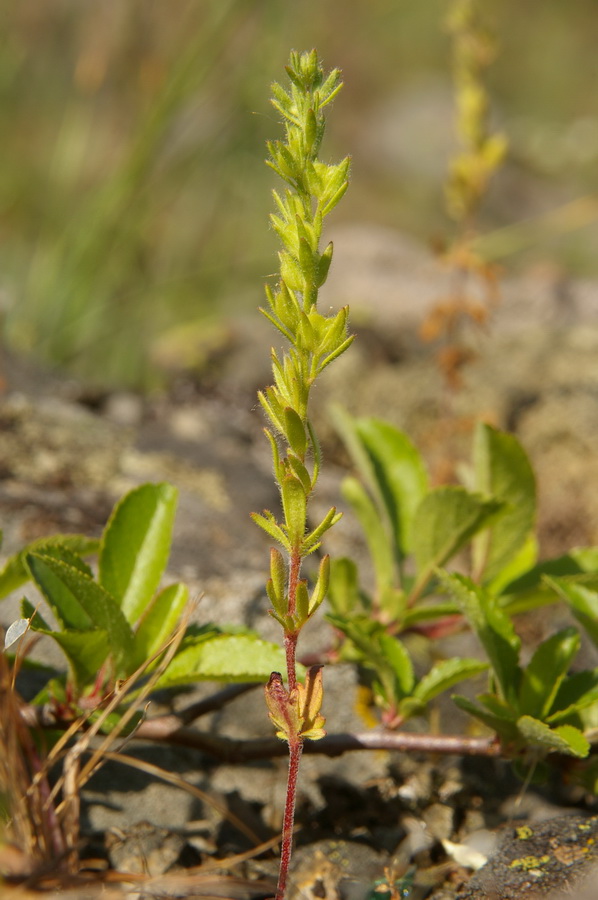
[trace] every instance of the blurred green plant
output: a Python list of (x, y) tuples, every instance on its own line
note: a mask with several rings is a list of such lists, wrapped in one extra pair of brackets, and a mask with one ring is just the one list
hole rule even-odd
[[(350, 6), (332, 0), (325, 13), (316, 0), (284, 5), (275, 0), (207, 0), (183, 5), (176, 16), (137, 0), (46, 7), (33, 0), (5, 0), (0, 11), (0, 128), (4, 137), (0, 181), (0, 327), (4, 341), (14, 348), (98, 382), (150, 386), (173, 370), (202, 370), (232, 337), (222, 318), (253, 307), (255, 279), (267, 270), (271, 236), (254, 228), (256, 214), (265, 209), (265, 178), (250, 149), (266, 135), (270, 122), (259, 114), (260, 96), (281, 63), (280, 47), (313, 42), (350, 71), (355, 88), (350, 103), (339, 109), (339, 131), (357, 145), (375, 114), (375, 104), (402, 95), (431, 73), (434, 84), (448, 78), (446, 35), (438, 25), (446, 17), (446, 0), (388, 8), (361, 0)], [(513, 138), (512, 166), (524, 185), (532, 172), (534, 192), (516, 190), (518, 206), (537, 191), (538, 176), (546, 198), (543, 207), (557, 207), (563, 196), (592, 195), (598, 186), (592, 103), (586, 89), (594, 63), (588, 0), (580, 0), (564, 12), (559, 0), (534, 0), (535, 14), (509, 0), (492, 5), (504, 52), (493, 69), (491, 91), (498, 99)], [(390, 170), (366, 159), (344, 215), (388, 222), (426, 238), (442, 229), (437, 183), (404, 176), (398, 166)], [(483, 240), (473, 248), (487, 260), (552, 240), (551, 256), (595, 268), (591, 228), (566, 244), (553, 236), (596, 220), (595, 202), (589, 200), (582, 215), (566, 213), (555, 226), (552, 218), (493, 234), (508, 219), (535, 215), (535, 205), (508, 211), (488, 198)], [(539, 171), (533, 148), (549, 148), (550, 173)]]
[[(259, 272), (252, 229), (239, 242), (235, 227), (246, 192), (247, 166), (240, 163), (262, 126), (258, 117), (238, 114), (251, 103), (251, 93), (264, 77), (264, 61), (279, 18), (271, 2), (240, 12), (237, 4), (226, 1), (187, 6), (183, 14), (165, 28), (161, 13), (150, 14), (138, 4), (127, 15), (110, 3), (101, 9), (73, 12), (61, 19), (67, 51), (56, 64), (59, 74), (48, 80), (49, 65), (39, 86), (54, 117), (36, 124), (47, 149), (42, 158), (13, 151), (11, 177), (0, 181), (0, 210), (27, 218), (29, 249), (14, 245), (8, 268), (15, 277), (3, 315), (3, 334), (9, 345), (96, 381), (147, 386), (158, 377), (153, 352), (161, 363), (162, 342), (181, 320), (194, 322), (195, 358), (199, 366), (212, 320), (221, 318), (223, 299), (242, 283)], [(6, 88), (21, 85), (25, 108), (35, 104), (22, 82), (28, 68), (21, 47), (15, 39), (4, 47)], [(148, 33), (146, 44), (138, 28), (140, 16)], [(17, 106), (9, 106), (23, 132)], [(259, 26), (261, 16), (269, 15), (267, 30)], [(220, 60), (226, 47), (231, 47), (225, 64)], [(11, 229), (5, 257), (14, 239)]]
[[(341, 491), (363, 527), (374, 570), (373, 590), (362, 588), (356, 563), (349, 559), (334, 560), (331, 570), (329, 619), (343, 636), (338, 649), (340, 658), (356, 662), (361, 668), (386, 726), (398, 729), (408, 718), (425, 714), (429, 701), (458, 682), (489, 669), (489, 687), (475, 702), (455, 695), (457, 705), (492, 728), (507, 754), (537, 760), (553, 751), (585, 758), (590, 750), (588, 735), (595, 725), (591, 712), (598, 699), (598, 669), (570, 672), (580, 645), (580, 632), (571, 626), (548, 637), (536, 649), (526, 667), (520, 662), (521, 641), (514, 629), (513, 616), (556, 601), (560, 595), (594, 644), (598, 647), (598, 548), (575, 550), (565, 556), (538, 563), (535, 536), (535, 479), (529, 459), (515, 437), (480, 423), (475, 432), (472, 464), (465, 474), (467, 486), (429, 487), (422, 458), (405, 434), (382, 420), (355, 419), (337, 410), (336, 421), (361, 478), (347, 477)], [(434, 639), (468, 625), (477, 636), (488, 660), (450, 658), (435, 662), (419, 680), (407, 644), (414, 633), (428, 639), (431, 654)]]

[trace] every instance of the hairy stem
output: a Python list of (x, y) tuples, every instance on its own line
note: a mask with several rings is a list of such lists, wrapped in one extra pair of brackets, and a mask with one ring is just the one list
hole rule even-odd
[(294, 821), (298, 779), (300, 761), (303, 747), (303, 740), (299, 739), (289, 745), (289, 761), (285, 807), (283, 821), (280, 865), (276, 896), (276, 900), (284, 900), (288, 875), (292, 852)]

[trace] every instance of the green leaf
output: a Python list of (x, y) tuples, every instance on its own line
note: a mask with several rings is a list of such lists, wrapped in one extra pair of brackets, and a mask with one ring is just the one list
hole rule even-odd
[[(254, 681), (258, 682), (267, 681), (273, 671), (283, 671), (286, 664), (284, 650), (276, 644), (264, 641), (252, 635), (225, 635), (221, 634), (190, 643), (178, 652), (158, 682), (156, 688), (161, 688), (193, 683), (197, 681), (208, 680), (232, 682)], [(303, 668), (299, 666), (297, 671), (304, 672)]]
[(35, 554), (28, 554), (27, 563), (36, 582), (59, 620), (72, 628), (89, 634), (93, 626), (105, 630), (108, 638), (110, 650), (114, 657), (117, 667), (122, 671), (127, 671), (127, 663), (131, 665), (134, 643), (133, 634), (116, 600), (102, 587), (85, 574), (59, 560)]
[(560, 557), (543, 561), (535, 565), (526, 572), (517, 577), (505, 587), (505, 593), (511, 593), (516, 594), (534, 590), (542, 586), (545, 575), (555, 577), (574, 576), (598, 572), (598, 548), (575, 548)]
[(535, 536), (530, 534), (518, 552), (514, 555), (510, 561), (503, 566), (498, 574), (487, 585), (488, 589), (494, 594), (499, 595), (503, 593), (514, 581), (527, 573), (535, 566), (538, 555), (538, 542)]
[(510, 743), (517, 739), (518, 734), (515, 722), (506, 718), (494, 714), (477, 705), (467, 698), (460, 695), (452, 695), (452, 699), (459, 708), (483, 722), (489, 728), (497, 734), (504, 742)]
[(591, 745), (580, 730), (570, 725), (563, 725), (553, 729), (537, 719), (530, 716), (522, 716), (517, 722), (517, 728), (527, 745), (537, 746), (549, 752), (554, 751), (580, 758), (588, 757)]
[(431, 603), (425, 602), (418, 605), (407, 610), (402, 618), (402, 623), (403, 629), (408, 628), (417, 623), (451, 616), (460, 615), (460, 609), (458, 605), (451, 601), (437, 603), (435, 602)]
[(286, 437), (290, 447), (300, 460), (304, 459), (307, 448), (307, 435), (305, 425), (296, 411), (290, 407), (284, 408), (284, 418), (286, 430)]
[(66, 534), (39, 539), (29, 544), (16, 554), (9, 558), (0, 572), (0, 600), (29, 581), (31, 576), (26, 563), (26, 556), (30, 553), (45, 553), (54, 548), (62, 548), (80, 556), (86, 556), (97, 552), (99, 545), (99, 541), (82, 535), (74, 534)]
[(328, 594), (328, 600), (333, 612), (342, 617), (351, 615), (362, 610), (362, 603), (359, 588), (358, 569), (354, 561), (348, 558), (343, 557), (331, 560), (330, 580)]
[[(375, 491), (381, 498), (391, 523), (394, 539), (401, 557), (406, 556), (412, 548), (415, 512), (428, 490), (428, 480), (424, 464), (419, 453), (406, 435), (385, 421), (372, 418), (363, 418), (355, 420), (355, 432), (369, 461), (369, 469), (375, 480)], [(364, 477), (368, 477), (364, 470)]]
[[(30, 575), (50, 606), (55, 616), (65, 629), (74, 629), (80, 631), (92, 631), (94, 623), (91, 616), (87, 613), (78, 596), (77, 589), (73, 589), (71, 585), (66, 583), (61, 572), (57, 573), (52, 563), (60, 562), (52, 557), (37, 553), (30, 553), (25, 556)], [(89, 576), (85, 576), (76, 569), (61, 563), (61, 565), (75, 575), (80, 575), (90, 581)]]
[(534, 525), (536, 505), (536, 489), (534, 473), (525, 451), (514, 436), (494, 429), (481, 422), (477, 427), (474, 444), (475, 489), (484, 495), (494, 497), (503, 503), (503, 509), (493, 522), (488, 532), (478, 537), (473, 546), (474, 571), (482, 573), (485, 581), (490, 581), (499, 575), (503, 567), (519, 553)]
[(291, 546), (288, 538), (277, 523), (271, 511), (265, 510), (264, 514), (252, 513), (250, 515), (251, 519), (271, 537), (281, 544), (286, 550), (290, 552)]
[(305, 537), (301, 546), (301, 552), (306, 555), (312, 552), (320, 546), (320, 539), (324, 533), (336, 524), (342, 517), (342, 513), (337, 513), (335, 507), (332, 507), (326, 514), (319, 524), (310, 532)]
[(465, 546), (478, 531), (487, 524), (500, 507), (500, 502), (493, 500), (486, 500), (458, 486), (444, 486), (433, 490), (422, 500), (415, 514), (413, 526), (413, 547), (418, 573), (417, 585), (421, 586), (427, 582), (435, 568), (443, 565)]
[(150, 658), (164, 646), (174, 631), (189, 600), (189, 590), (184, 584), (174, 584), (167, 587), (158, 594), (141, 619), (135, 634), (135, 653), (136, 667)]
[(60, 647), (68, 661), (74, 683), (79, 694), (87, 687), (93, 685), (110, 652), (108, 636), (105, 630), (97, 629), (92, 632), (63, 631), (58, 632), (36, 627), (34, 630), (47, 635), (53, 639)]
[(569, 576), (566, 580), (571, 582), (578, 581), (588, 587), (597, 589), (598, 583), (593, 584), (598, 572), (598, 548), (574, 548), (566, 554), (551, 560), (544, 561), (534, 566), (503, 588), (501, 603), (511, 616), (545, 605), (557, 602), (557, 593), (544, 577), (546, 575), (557, 578)]
[(136, 622), (149, 604), (157, 589), (168, 560), (178, 493), (174, 487), (166, 483), (143, 485), (128, 493), (115, 507), (102, 536), (99, 559), (99, 582), (119, 603), (128, 622), (132, 624)]
[(575, 628), (569, 627), (553, 635), (541, 643), (534, 653), (530, 662), (524, 670), (520, 688), (518, 708), (520, 712), (536, 718), (544, 719), (549, 713), (558, 690), (569, 669), (570, 665), (580, 646), (580, 636)]
[(454, 597), (485, 649), (505, 700), (515, 707), (517, 706), (519, 687), (522, 674), (518, 663), (520, 642), (509, 619), (497, 604), (495, 599), (482, 588), (476, 585), (469, 579), (461, 575), (441, 572), (439, 577), (444, 589)]
[(292, 546), (299, 546), (305, 534), (307, 507), (307, 499), (304, 487), (299, 479), (293, 475), (286, 475), (280, 484), (282, 501), (287, 531)]
[(366, 539), (374, 568), (376, 583), (376, 590), (378, 595), (395, 584), (397, 577), (395, 558), (392, 545), (387, 531), (377, 509), (363, 486), (356, 478), (348, 477), (343, 480), (341, 489), (343, 497), (351, 506), (360, 524)]
[(546, 721), (552, 723), (577, 714), (588, 707), (598, 702), (598, 668), (577, 672), (569, 676), (562, 681)]
[(381, 650), (387, 663), (392, 669), (401, 692), (405, 696), (409, 696), (413, 691), (415, 681), (412, 661), (410, 655), (402, 642), (386, 633), (380, 633), (379, 640)]
[(412, 695), (426, 704), (438, 695), (460, 682), (476, 675), (488, 669), (488, 665), (480, 660), (461, 658), (452, 658), (436, 663), (430, 670), (418, 683)]
[(551, 578), (545, 575), (544, 580), (547, 585), (555, 590), (560, 597), (566, 602), (577, 620), (581, 623), (595, 646), (598, 647), (598, 592), (590, 589), (581, 584), (561, 578)]

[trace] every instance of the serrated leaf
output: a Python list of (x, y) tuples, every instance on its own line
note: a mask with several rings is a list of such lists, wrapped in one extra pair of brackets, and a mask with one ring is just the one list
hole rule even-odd
[(105, 630), (108, 637), (109, 646), (117, 667), (122, 671), (128, 672), (126, 663), (131, 664), (134, 644), (133, 634), (117, 602), (104, 588), (80, 571), (56, 559), (35, 554), (29, 554), (26, 561), (38, 586), (46, 598), (58, 619), (75, 630), (79, 630), (89, 634), (93, 627)]
[(455, 573), (451, 574), (440, 572), (439, 578), (445, 590), (453, 596), (485, 649), (505, 699), (516, 708), (521, 677), (521, 670), (518, 664), (520, 641), (514, 631), (512, 623), (497, 604), (496, 600), (483, 589), (464, 576)]
[(81, 693), (85, 688), (93, 685), (110, 652), (108, 636), (105, 630), (97, 629), (91, 632), (63, 631), (58, 632), (41, 626), (32, 624), (32, 630), (47, 635), (56, 642), (66, 657), (77, 693)]
[(134, 624), (144, 611), (156, 592), (168, 560), (178, 493), (171, 484), (145, 484), (128, 493), (114, 508), (102, 537), (99, 559), (99, 583), (118, 601), (125, 617), (130, 624)]
[(68, 566), (45, 554), (29, 553), (26, 557), (26, 564), (30, 572), (30, 576), (45, 598), (60, 624), (66, 629), (72, 629), (80, 631), (92, 631), (94, 622), (83, 606), (75, 589), (65, 581), (61, 571), (56, 572), (54, 563), (69, 569), (74, 578), (77, 574), (90, 580), (89, 576), (85, 576), (72, 567)]
[(517, 722), (517, 727), (526, 744), (540, 747), (548, 752), (553, 751), (580, 758), (584, 758), (588, 756), (590, 749), (590, 744), (581, 731), (571, 725), (563, 725), (553, 729), (537, 719), (530, 716), (522, 716)]
[(558, 690), (569, 669), (570, 665), (580, 646), (580, 636), (575, 628), (569, 627), (553, 635), (541, 643), (534, 653), (528, 665), (524, 670), (519, 693), (519, 711), (535, 718), (543, 719), (549, 713)]
[(413, 547), (418, 573), (417, 585), (422, 585), (428, 581), (434, 569), (443, 565), (460, 551), (480, 529), (484, 527), (500, 507), (500, 502), (493, 500), (486, 500), (458, 486), (444, 486), (429, 492), (419, 505), (415, 514), (413, 524)]
[(34, 630), (40, 629), (51, 630), (49, 625), (45, 621), (39, 611), (39, 608), (34, 607), (32, 603), (25, 597), (21, 601), (21, 615), (29, 620), (31, 629)]
[(522, 548), (534, 524), (536, 505), (536, 489), (534, 473), (525, 451), (514, 436), (497, 430), (481, 422), (476, 429), (474, 448), (475, 489), (484, 495), (496, 498), (503, 503), (503, 508), (491, 525), (490, 529), (476, 540), (473, 548), (474, 570), (483, 574), (484, 580), (488, 582), (498, 576), (502, 569)]
[(575, 618), (581, 623), (595, 646), (598, 647), (598, 592), (589, 588), (582, 584), (562, 578), (551, 578), (545, 575), (544, 580), (547, 585), (554, 589), (557, 593), (568, 605)]
[(189, 599), (189, 590), (185, 584), (173, 584), (162, 590), (156, 597), (141, 619), (135, 634), (135, 657), (137, 667), (150, 658), (164, 646), (174, 631), (184, 611)]
[(453, 658), (438, 662), (430, 670), (418, 683), (413, 692), (413, 696), (427, 704), (438, 695), (460, 682), (476, 675), (488, 669), (488, 664), (476, 659), (458, 658)]
[[(283, 671), (286, 664), (284, 650), (277, 645), (250, 635), (217, 635), (195, 643), (191, 642), (178, 652), (158, 682), (156, 687), (161, 688), (193, 683), (197, 681), (207, 680), (233, 682), (254, 681), (258, 682), (267, 681), (273, 671)], [(298, 672), (303, 675), (304, 669), (298, 665)]]
[(28, 553), (43, 553), (53, 548), (61, 547), (79, 556), (86, 556), (97, 552), (99, 545), (99, 540), (91, 539), (83, 535), (71, 534), (69, 535), (56, 535), (49, 538), (39, 539), (29, 544), (16, 554), (9, 558), (0, 572), (0, 599), (2, 599), (25, 583), (30, 580), (30, 574), (26, 564), (26, 557)]

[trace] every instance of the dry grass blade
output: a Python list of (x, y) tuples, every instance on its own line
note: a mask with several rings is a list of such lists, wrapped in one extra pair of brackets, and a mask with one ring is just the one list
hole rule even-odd
[(167, 771), (156, 765), (119, 752), (104, 751), (104, 759), (119, 762), (155, 776), (189, 793), (204, 803), (209, 804), (237, 829), (255, 843), (259, 844), (259, 838), (254, 831), (233, 813), (206, 792), (186, 781), (182, 777)]
[(64, 841), (52, 811), (48, 810), (46, 803), (50, 790), (47, 780), (47, 771), (29, 730), (23, 721), (20, 710), (21, 701), (15, 689), (14, 679), (19, 657), (14, 663), (16, 668), (12, 671), (6, 655), (3, 651), (0, 655), (0, 811), (6, 822), (5, 837), (23, 854), (22, 865), (32, 871), (41, 862), (64, 852)]
[[(73, 747), (68, 750), (65, 759), (62, 776), (58, 779), (55, 789), (61, 789), (63, 793), (63, 800), (57, 807), (57, 814), (61, 816), (68, 830), (70, 848), (76, 845), (75, 833), (78, 837), (80, 790), (102, 764), (109, 749), (129, 724), (149, 696), (155, 685), (171, 661), (183, 638), (191, 612), (190, 606), (179, 623), (176, 630), (164, 647), (144, 663), (125, 681), (117, 686), (101, 713), (85, 733), (80, 736)], [(99, 732), (108, 719), (122, 704), (126, 696), (155, 660), (159, 659), (163, 654), (163, 658), (139, 693), (120, 718), (116, 725), (104, 737), (99, 746), (91, 751), (90, 759), (81, 767), (80, 762), (82, 755), (90, 750), (90, 742)]]

